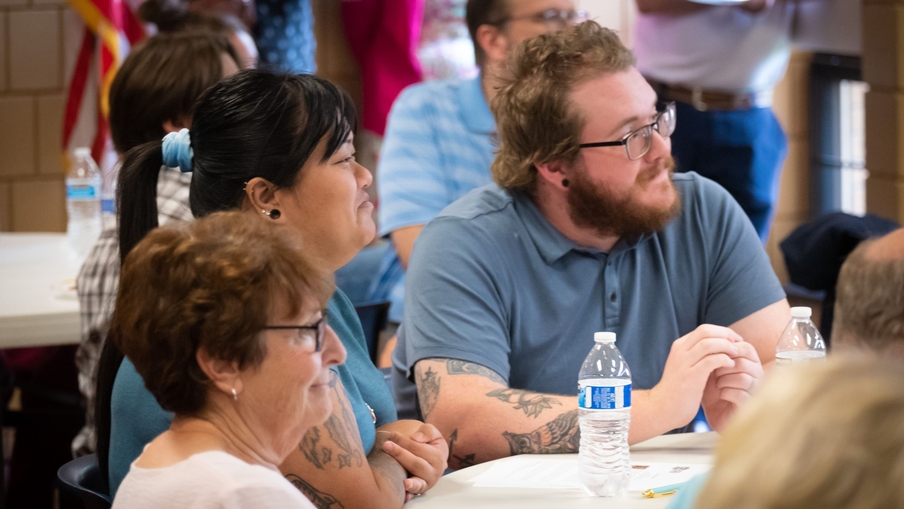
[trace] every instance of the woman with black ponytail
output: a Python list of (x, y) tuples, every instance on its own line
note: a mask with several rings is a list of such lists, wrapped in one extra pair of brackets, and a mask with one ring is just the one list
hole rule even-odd
[[(209, 89), (197, 103), (190, 128), (132, 149), (125, 157), (119, 180), (120, 247), (123, 258), (156, 223), (155, 188), (147, 185), (162, 164), (191, 172), (190, 205), (195, 218), (225, 210), (238, 210), (287, 226), (300, 237), (313, 264), (333, 272), (344, 265), (375, 237), (375, 227), (366, 189), (373, 181), (370, 172), (355, 161), (353, 142), (356, 115), (350, 97), (330, 82), (312, 75), (290, 75), (251, 70), (240, 72)], [(280, 466), (282, 473), (318, 507), (400, 508), (408, 496), (422, 493), (434, 485), (445, 469), (448, 449), (437, 428), (417, 421), (398, 421), (391, 395), (380, 372), (371, 363), (358, 318), (350, 301), (338, 289), (328, 304), (328, 320), (348, 351), (347, 362), (335, 370), (330, 387), (333, 412), (324, 425), (310, 429), (296, 451)], [(110, 477), (113, 493), (144, 445), (168, 428), (171, 417), (159, 407), (128, 360), (122, 362), (113, 388)]]

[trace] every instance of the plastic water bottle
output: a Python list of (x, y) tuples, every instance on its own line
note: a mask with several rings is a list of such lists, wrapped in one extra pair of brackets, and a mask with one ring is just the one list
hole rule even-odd
[(116, 223), (115, 206), (115, 195), (118, 173), (118, 168), (114, 167), (103, 173), (101, 189), (101, 207), (102, 229), (105, 230), (115, 227)]
[(792, 319), (784, 330), (778, 342), (776, 350), (776, 364), (781, 365), (825, 360), (826, 352), (824, 340), (810, 318), (813, 310), (809, 307), (791, 307), (791, 313)]
[(81, 147), (74, 150), (74, 160), (66, 180), (67, 211), (68, 215), (67, 236), (70, 244), (80, 259), (85, 259), (101, 233), (101, 205), (100, 201), (101, 183), (101, 174), (96, 163), (92, 159), (89, 148)]
[(630, 482), (631, 468), (628, 441), (628, 432), (630, 421), (631, 393), (631, 376), (629, 368), (616, 346), (616, 334), (611, 332), (597, 332), (594, 336), (595, 343), (582, 365), (578, 380), (578, 401), (581, 438), (579, 453), (579, 475), (582, 486), (590, 496), (617, 496), (626, 493)]

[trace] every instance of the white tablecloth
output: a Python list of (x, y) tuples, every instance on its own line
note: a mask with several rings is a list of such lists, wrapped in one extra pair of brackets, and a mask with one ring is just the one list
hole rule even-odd
[(64, 234), (42, 233), (2, 233), (0, 237), (0, 349), (9, 348), (74, 344), (79, 343), (79, 308), (74, 288), (75, 281), (81, 262), (69, 247)]
[[(457, 471), (442, 478), (432, 490), (406, 504), (407, 509), (473, 509), (490, 508), (499, 509), (584, 508), (653, 509), (666, 507), (672, 497), (647, 499), (637, 493), (630, 493), (624, 497), (608, 498), (589, 497), (579, 490), (513, 489), (505, 488), (476, 488), (468, 481), (488, 469), (492, 464), (509, 460), (505, 458)], [(664, 435), (631, 447), (631, 462), (649, 462), (695, 464), (709, 464), (712, 460), (712, 450), (718, 435), (712, 433)], [(576, 455), (534, 455), (531, 457), (550, 462), (572, 461)]]

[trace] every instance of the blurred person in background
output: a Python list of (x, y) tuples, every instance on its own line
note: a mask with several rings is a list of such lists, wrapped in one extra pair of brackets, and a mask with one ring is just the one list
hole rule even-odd
[(227, 36), (236, 56), (240, 68), (255, 68), (259, 59), (259, 53), (248, 26), (241, 19), (230, 13), (215, 10), (211, 11), (201, 11), (189, 10), (189, 4), (168, 0), (147, 0), (139, 6), (138, 13), (141, 20), (154, 26), (158, 33), (189, 32), (207, 31)]
[[(189, 31), (155, 35), (134, 48), (118, 72), (111, 87), (110, 100), (110, 129), (114, 147), (120, 155), (143, 143), (161, 138), (190, 124), (194, 102), (208, 88), (223, 78), (238, 71), (237, 56), (226, 35), (207, 32), (194, 33)], [(72, 443), (73, 455), (80, 456), (96, 451), (104, 471), (107, 443), (98, 444), (95, 432), (95, 392), (98, 364), (118, 289), (120, 265), (118, 231), (114, 225), (104, 231), (82, 266), (76, 284), (81, 316), (81, 340), (76, 358), (79, 375), (79, 387), (87, 402), (86, 425)], [(174, 221), (193, 219), (188, 204), (190, 176), (174, 168), (160, 167), (157, 183), (157, 203), (159, 225)], [(108, 418), (98, 425), (109, 428)]]
[(862, 242), (847, 258), (840, 271), (836, 288), (835, 315), (833, 325), (833, 346), (841, 350), (856, 349), (870, 350), (904, 361), (904, 229), (899, 229), (882, 237)]
[(697, 509), (768, 509), (803, 508), (836, 509), (898, 509), (904, 506), (904, 424), (904, 371), (899, 360), (883, 358), (875, 354), (851, 353), (831, 355), (824, 363), (794, 366), (776, 371), (726, 429), (717, 446), (714, 464), (708, 478), (698, 477), (685, 490), (692, 494), (695, 485), (705, 482), (694, 504), (681, 504), (676, 501), (669, 508), (690, 507)]
[(170, 428), (147, 445), (135, 461), (117, 493), (113, 507), (154, 509), (162, 507), (261, 508), (315, 507), (280, 473), (277, 466), (298, 446), (308, 427), (320, 424), (331, 414), (330, 368), (344, 362), (346, 351), (328, 323), (325, 307), (334, 287), (328, 271), (314, 267), (297, 237), (285, 234), (286, 225), (265, 225), (259, 215), (224, 211), (194, 222), (176, 223), (151, 231), (125, 258), (110, 336), (128, 356), (161, 407), (175, 414)]
[(786, 72), (791, 52), (791, 38), (796, 10), (796, 0), (750, 0), (712, 5), (710, 1), (678, 0), (637, 0), (638, 11), (634, 47), (639, 69), (657, 93), (661, 101), (675, 101), (681, 124), (673, 135), (672, 153), (677, 162), (676, 171), (692, 171), (718, 182), (736, 199), (751, 221), (764, 244), (768, 237), (777, 202), (781, 168), (787, 153), (786, 137), (771, 108), (773, 89)]

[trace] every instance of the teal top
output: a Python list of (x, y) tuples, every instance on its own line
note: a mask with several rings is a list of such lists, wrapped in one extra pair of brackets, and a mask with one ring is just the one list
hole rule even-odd
[[(369, 453), (374, 444), (376, 427), (398, 420), (391, 393), (385, 383), (382, 374), (371, 362), (360, 323), (353, 306), (347, 297), (338, 289), (328, 304), (330, 324), (344, 345), (348, 353), (346, 362), (336, 368), (354, 412), (365, 453)], [(109, 475), (111, 495), (115, 495), (132, 462), (141, 454), (145, 445), (169, 428), (173, 417), (172, 413), (164, 411), (144, 385), (143, 381), (129, 360), (124, 358), (114, 384), (111, 405), (111, 430), (109, 460)], [(374, 423), (368, 405), (374, 410), (378, 422)]]
[(697, 497), (709, 477), (709, 474), (699, 474), (687, 482), (673, 497), (666, 509), (693, 509)]

